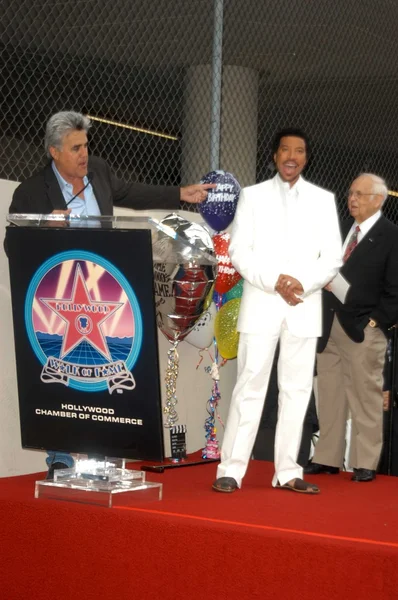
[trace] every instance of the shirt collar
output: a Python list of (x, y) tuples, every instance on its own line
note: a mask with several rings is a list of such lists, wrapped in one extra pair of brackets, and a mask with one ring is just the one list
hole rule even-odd
[(289, 183), (282, 180), (278, 172), (275, 177), (275, 179), (280, 190), (283, 190), (285, 194), (290, 194), (294, 193), (298, 196), (302, 190), (303, 184), (305, 180), (304, 179), (300, 174), (299, 178), (295, 184), (294, 184), (291, 188)]
[[(65, 189), (71, 190), (72, 189), (73, 191), (73, 185), (65, 180), (61, 175), (58, 170), (56, 166), (54, 161), (52, 161), (51, 165), (54, 173), (56, 177), (62, 191)], [(83, 176), (83, 182), (85, 186), (88, 182), (88, 180), (87, 176)]]
[(359, 224), (355, 221), (353, 226), (359, 225), (362, 236), (366, 235), (376, 222), (381, 216), (381, 211), (379, 210), (373, 215), (364, 221), (360, 224)]

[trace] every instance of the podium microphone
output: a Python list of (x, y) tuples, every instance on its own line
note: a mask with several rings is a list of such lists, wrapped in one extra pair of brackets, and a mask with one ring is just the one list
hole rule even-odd
[(66, 204), (66, 207), (84, 191), (92, 182), (94, 178), (94, 172), (89, 172), (87, 175), (87, 182), (82, 189), (77, 192)]

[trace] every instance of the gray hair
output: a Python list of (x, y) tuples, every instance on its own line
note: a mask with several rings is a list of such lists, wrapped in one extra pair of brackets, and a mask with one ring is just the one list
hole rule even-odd
[(383, 198), (383, 204), (386, 199), (388, 195), (388, 189), (385, 180), (378, 176), (374, 174), (370, 173), (361, 173), (359, 177), (367, 177), (371, 178), (373, 185), (372, 190), (375, 195), (381, 195)]
[(46, 153), (49, 158), (51, 158), (50, 147), (55, 147), (60, 150), (64, 136), (74, 130), (84, 131), (87, 133), (91, 123), (89, 118), (80, 113), (70, 111), (68, 112), (58, 112), (51, 117), (47, 123), (46, 128), (44, 144)]

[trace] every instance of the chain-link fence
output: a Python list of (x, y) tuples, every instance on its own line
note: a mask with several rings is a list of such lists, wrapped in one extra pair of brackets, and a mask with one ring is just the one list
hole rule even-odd
[[(344, 217), (346, 192), (353, 178), (363, 171), (375, 172), (386, 179), (390, 190), (398, 190), (396, 137), (398, 124), (397, 81), (397, 56), (394, 24), (398, 18), (397, 0), (184, 0), (1, 0), (1, 69), (2, 75), (0, 153), (0, 177), (21, 181), (36, 171), (45, 161), (43, 148), (44, 126), (50, 115), (60, 110), (78, 110), (94, 117), (90, 138), (90, 151), (105, 158), (119, 176), (148, 183), (176, 184), (194, 182), (214, 167), (232, 171), (244, 186), (270, 177), (273, 168), (269, 147), (272, 136), (281, 126), (303, 127), (313, 140), (314, 153), (305, 175), (313, 182), (332, 190), (338, 199), (340, 214)], [(385, 214), (398, 223), (398, 198), (390, 196), (385, 205)]]

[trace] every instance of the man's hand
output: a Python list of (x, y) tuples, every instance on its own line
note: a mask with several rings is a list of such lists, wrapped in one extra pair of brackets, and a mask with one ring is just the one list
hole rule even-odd
[(275, 289), (289, 305), (294, 306), (298, 304), (303, 302), (303, 300), (297, 296), (301, 295), (304, 292), (302, 284), (295, 278), (289, 275), (281, 274), (279, 277), (275, 286)]
[(203, 202), (207, 198), (208, 190), (216, 188), (218, 184), (194, 184), (180, 188), (180, 201), (184, 201), (186, 202), (195, 204)]
[(388, 389), (387, 391), (383, 391), (383, 409), (384, 411), (388, 411), (390, 406), (390, 401), (391, 393)]
[[(46, 221), (46, 225), (50, 227), (55, 227), (59, 228), (68, 226), (66, 221), (57, 221), (53, 220), (55, 221)], [(67, 216), (71, 214), (71, 209), (61, 210), (62, 209), (57, 209), (51, 212), (51, 214), (58, 214)]]

